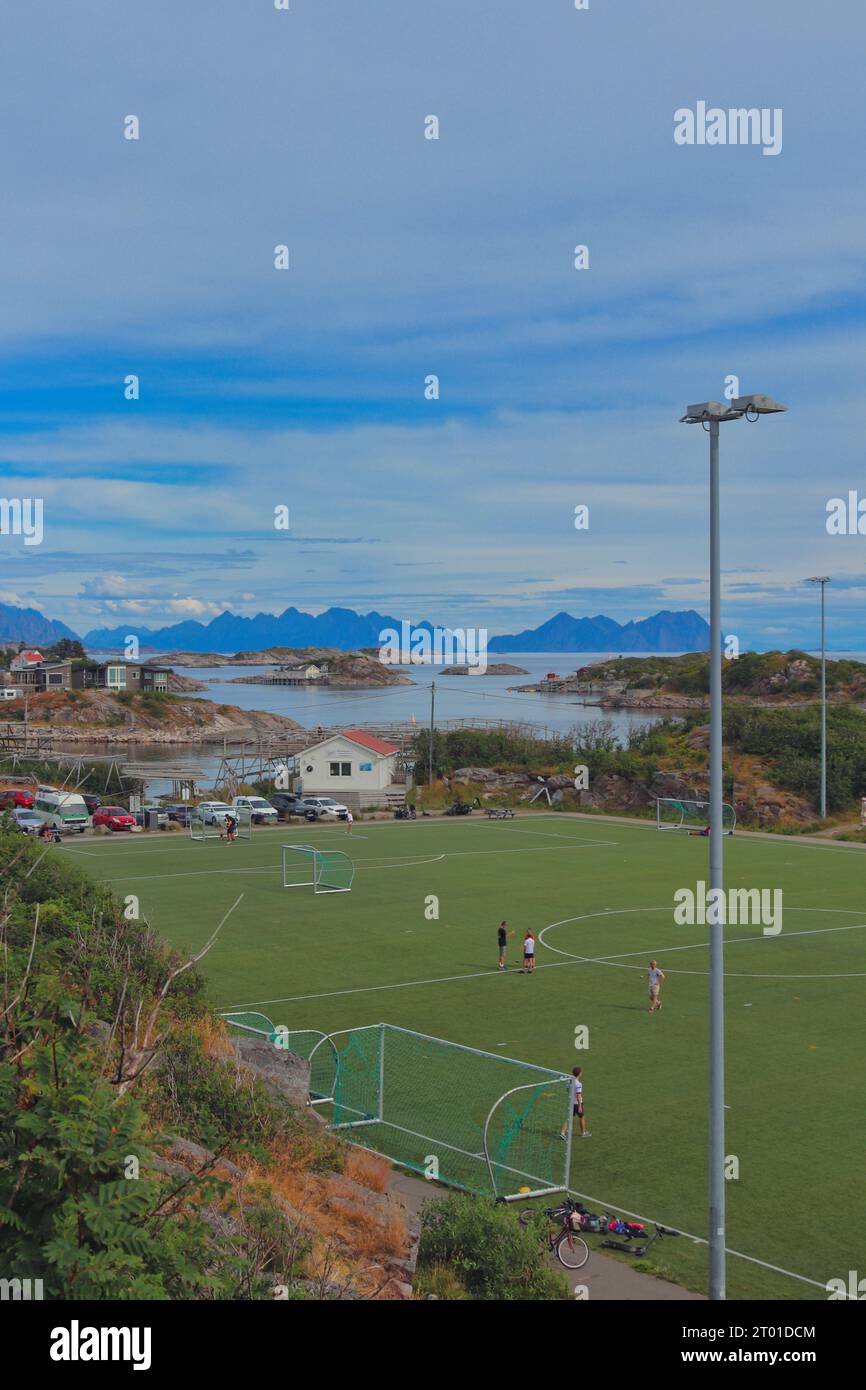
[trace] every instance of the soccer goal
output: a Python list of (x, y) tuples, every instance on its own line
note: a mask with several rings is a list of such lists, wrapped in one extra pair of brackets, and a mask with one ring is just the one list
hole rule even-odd
[[(188, 825), (190, 839), (200, 842), (212, 840), (226, 840), (226, 831), (223, 819), (206, 822), (196, 807), (190, 813)], [(239, 808), (232, 813), (236, 821), (235, 838), (239, 840), (251, 840), (251, 812), (249, 808)]]
[(312, 1103), (323, 1108), (329, 1129), (339, 1131), (344, 1139), (445, 1184), (508, 1201), (566, 1190), (569, 1178), (574, 1077), (388, 1024), (380, 1024), (329, 1034), (310, 1053)]
[(282, 845), (282, 880), (284, 888), (299, 887), (312, 887), (315, 893), (346, 892), (351, 891), (354, 875), (354, 864), (348, 855), (340, 851), (322, 849), (305, 845)]
[[(704, 829), (710, 824), (710, 801), (687, 800), (672, 798), (657, 798), (657, 830)], [(726, 802), (722, 804), (722, 832), (728, 834), (733, 834), (737, 822), (734, 807)]]

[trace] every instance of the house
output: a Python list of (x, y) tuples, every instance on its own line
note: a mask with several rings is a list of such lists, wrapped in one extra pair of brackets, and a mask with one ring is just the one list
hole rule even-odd
[(287, 663), (273, 670), (265, 682), (269, 684), (290, 685), (299, 685), (314, 682), (327, 685), (326, 669), (321, 665), (309, 662), (297, 661)]
[(172, 669), (123, 661), (95, 661), (76, 659), (57, 661), (45, 661), (38, 652), (21, 652), (10, 663), (9, 682), (17, 688), (27, 691), (39, 692), (49, 689), (95, 689), (166, 692), (168, 688), (168, 677)]
[(44, 657), (38, 650), (22, 648), (18, 652), (16, 656), (12, 658), (10, 669), (13, 671), (25, 670), (44, 663)]
[(120, 660), (88, 661), (78, 663), (73, 673), (73, 687), (81, 689), (105, 689), (119, 691), (145, 691), (166, 692), (168, 688), (168, 677), (171, 673), (171, 668)]
[[(10, 681), (18, 689), (24, 692), (40, 692), (49, 689), (69, 689), (72, 684), (72, 661), (68, 659), (57, 661), (46, 661), (42, 658), (37, 662), (30, 661), (22, 662), (23, 653), (19, 653), (19, 657), (14, 658), (10, 664)], [(35, 654), (27, 653), (29, 657)]]
[(395, 744), (358, 729), (348, 728), (311, 746), (298, 754), (302, 787), (304, 795), (329, 795), (355, 810), (389, 805), (405, 799), (405, 774), (397, 767), (401, 749)]

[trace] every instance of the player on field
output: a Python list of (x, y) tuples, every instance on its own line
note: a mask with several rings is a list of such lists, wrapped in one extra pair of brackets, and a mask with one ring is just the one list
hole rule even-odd
[[(581, 1078), (583, 1068), (575, 1067), (572, 1073), (575, 1079), (574, 1088), (573, 1116), (579, 1120), (581, 1137), (592, 1137), (591, 1132), (587, 1132), (583, 1092), (583, 1084)], [(567, 1121), (563, 1126), (561, 1132), (561, 1138), (565, 1139), (567, 1132)]]
[(648, 989), (650, 1002), (648, 1012), (652, 1013), (661, 1010), (660, 989), (662, 983), (665, 979), (665, 974), (657, 967), (657, 963), (654, 959), (650, 961), (648, 973)]
[(535, 967), (535, 937), (531, 930), (527, 929), (523, 942), (523, 973), (534, 973)]
[(513, 930), (509, 931), (507, 921), (503, 920), (500, 924), (498, 930), (498, 950), (499, 954), (498, 969), (503, 970), (506, 968), (505, 959), (507, 940), (515, 935)]

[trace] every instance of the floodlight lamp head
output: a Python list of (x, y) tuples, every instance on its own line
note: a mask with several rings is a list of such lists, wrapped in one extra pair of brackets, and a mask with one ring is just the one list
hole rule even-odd
[(714, 421), (718, 422), (741, 418), (743, 411), (717, 401), (710, 401), (702, 403), (689, 405), (685, 415), (679, 419), (681, 423), (692, 423), (701, 424)]
[(745, 415), (748, 420), (755, 421), (760, 415), (785, 412), (788, 408), (777, 402), (772, 398), (762, 394), (753, 394), (736, 398), (732, 402), (732, 408)]

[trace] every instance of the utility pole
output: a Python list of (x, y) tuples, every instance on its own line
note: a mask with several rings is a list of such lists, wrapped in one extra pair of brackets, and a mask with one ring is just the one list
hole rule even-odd
[(433, 774), (433, 752), (434, 730), (435, 688), (435, 680), (431, 684), (431, 699), (430, 722), (429, 738), (428, 761), (428, 785), (432, 790)]
[(820, 815), (823, 820), (827, 815), (827, 739), (826, 716), (826, 659), (825, 636), (825, 592), (826, 584), (831, 581), (829, 576), (816, 576), (810, 578), (806, 581), (820, 586), (821, 666), (821, 770), (820, 793)]

